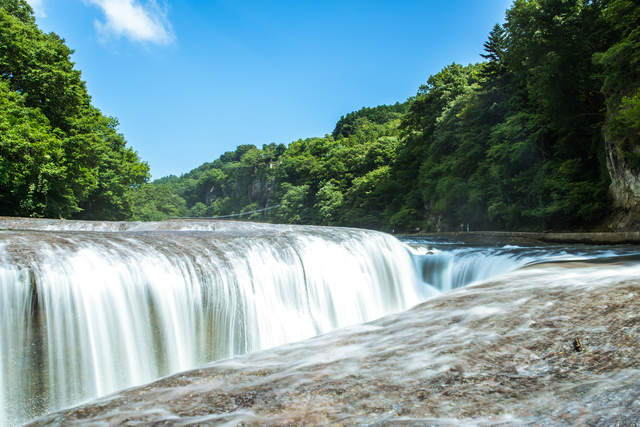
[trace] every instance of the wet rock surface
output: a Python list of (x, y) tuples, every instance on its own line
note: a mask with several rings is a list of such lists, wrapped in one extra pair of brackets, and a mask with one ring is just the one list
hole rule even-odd
[(210, 364), (36, 420), (30, 426), (58, 425), (71, 426), (126, 425), (130, 426), (271, 425), (448, 426), (458, 425), (543, 426), (554, 425), (627, 426), (640, 425), (640, 264), (628, 261), (608, 264), (570, 263), (536, 265), (504, 276), (500, 280), (466, 287), (438, 296), (408, 311), (299, 342)]

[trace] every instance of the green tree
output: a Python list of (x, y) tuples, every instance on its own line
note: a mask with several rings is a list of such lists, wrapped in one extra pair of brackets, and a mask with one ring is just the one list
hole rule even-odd
[(25, 107), (24, 96), (10, 90), (7, 82), (0, 81), (0, 215), (9, 216), (33, 216), (68, 217), (78, 210), (71, 190), (66, 184), (66, 169), (63, 163), (63, 153), (61, 137), (52, 131), (46, 117), (37, 109)]
[[(592, 59), (593, 55), (604, 50), (612, 41), (611, 27), (604, 18), (607, 1), (570, 0), (517, 0), (507, 14), (506, 28), (510, 38), (507, 58), (514, 85), (524, 88), (525, 95), (520, 97), (516, 114), (522, 127), (521, 135), (539, 154), (536, 164), (527, 176), (535, 183), (527, 189), (519, 184), (520, 191), (527, 192), (518, 198), (523, 205), (519, 210), (530, 226), (537, 223), (539, 227), (555, 227), (597, 221), (606, 211), (608, 182), (604, 157), (604, 142), (602, 134), (604, 98), (600, 90), (602, 84), (601, 69)], [(571, 206), (555, 203), (560, 199), (571, 200)], [(583, 194), (582, 198), (566, 198), (568, 194)], [(581, 164), (580, 169), (566, 168), (570, 165)]]
[(445, 171), (446, 165), (441, 162), (454, 153), (460, 142), (456, 128), (461, 124), (456, 116), (463, 108), (465, 100), (469, 98), (479, 83), (482, 65), (471, 65), (464, 67), (458, 64), (452, 64), (428, 79), (427, 84), (420, 87), (417, 96), (412, 99), (408, 112), (402, 120), (401, 128), (405, 137), (398, 148), (397, 155), (392, 165), (392, 176), (399, 191), (387, 211), (391, 225), (397, 229), (411, 229), (424, 227), (427, 221), (436, 223), (446, 208), (438, 198), (438, 181)]
[(275, 209), (274, 221), (279, 223), (296, 224), (306, 223), (308, 221), (309, 217), (306, 200), (308, 198), (309, 186), (305, 185), (298, 186), (294, 186), (288, 183), (283, 183), (281, 187), (282, 195), (279, 208)]
[(606, 103), (609, 119), (607, 126), (608, 131), (619, 147), (625, 160), (636, 171), (640, 170), (640, 5), (636, 2), (629, 0), (615, 0), (610, 3), (604, 16), (616, 32), (618, 40), (605, 51), (594, 54), (595, 62), (603, 67), (605, 79), (601, 89), (606, 98)]
[(168, 185), (157, 185), (145, 184), (138, 188), (129, 190), (126, 195), (127, 201), (131, 207), (132, 212), (129, 219), (135, 221), (161, 221), (173, 216), (182, 216), (186, 214), (185, 200), (175, 194)]
[(81, 109), (89, 104), (89, 99), (84, 82), (80, 79), (80, 71), (74, 69), (70, 57), (73, 51), (67, 47), (62, 39), (54, 33), (44, 34), (37, 27), (31, 14), (32, 10), (24, 0), (3, 0), (0, 4), (0, 74), (4, 80), (8, 81), (12, 90), (25, 95), (25, 106), (39, 108), (49, 120), (52, 128), (59, 128), (65, 132), (71, 131), (71, 121), (79, 114)]
[[(129, 189), (143, 184), (149, 178), (148, 165), (140, 160), (136, 152), (127, 147), (123, 136), (117, 132), (117, 120), (103, 116), (91, 103), (85, 85), (70, 59), (72, 52), (55, 33), (44, 34), (37, 28), (32, 10), (24, 0), (0, 0), (0, 76), (4, 102), (5, 126), (25, 126), (18, 138), (16, 129), (8, 129), (2, 136), (3, 164), (14, 163), (14, 167), (4, 167), (4, 186), (0, 188), (0, 198), (6, 206), (2, 210), (12, 215), (71, 217), (85, 219), (126, 219), (131, 213), (125, 194)], [(32, 164), (17, 175), (17, 165)]]
[(316, 195), (316, 201), (314, 208), (318, 211), (319, 221), (323, 225), (338, 225), (342, 222), (341, 211), (343, 199), (343, 195), (334, 181), (330, 181), (325, 184), (318, 192)]
[(480, 54), (480, 56), (487, 60), (487, 64), (483, 70), (483, 74), (490, 76), (500, 76), (504, 75), (506, 71), (505, 56), (507, 52), (507, 35), (502, 25), (497, 23), (491, 31), (488, 40), (483, 44), (486, 54)]

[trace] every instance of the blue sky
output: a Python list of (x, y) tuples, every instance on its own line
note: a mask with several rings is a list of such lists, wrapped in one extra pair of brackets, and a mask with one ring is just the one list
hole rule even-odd
[(117, 117), (127, 141), (149, 164), (154, 179), (171, 174), (180, 175), (242, 144), (289, 143), (298, 139), (329, 134), (341, 116), (361, 108), (404, 101), (415, 94), (419, 86), (445, 66), (454, 62), (465, 64), (481, 61), (482, 46), (495, 22), (504, 22), (504, 15), (512, 0), (335, 1), (191, 0), (174, 1), (122, 0), (28, 0), (36, 11), (37, 23), (43, 31), (58, 33), (76, 53), (71, 58), (82, 72), (94, 103), (104, 114)]

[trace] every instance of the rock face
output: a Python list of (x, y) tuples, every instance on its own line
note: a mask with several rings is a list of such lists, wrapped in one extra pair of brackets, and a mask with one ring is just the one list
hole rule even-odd
[(611, 139), (606, 137), (607, 159), (607, 165), (612, 182), (611, 183), (610, 190), (613, 196), (616, 207), (624, 208), (628, 209), (640, 202), (640, 177), (635, 173), (633, 173), (624, 160), (620, 150)]
[(339, 330), (305, 341), (214, 363), (191, 371), (180, 373), (141, 387), (132, 388), (106, 398), (36, 420), (29, 426), (132, 425), (140, 426), (233, 425), (281, 425), (442, 426), (465, 425), (535, 426), (562, 425), (623, 426), (640, 424), (640, 267), (636, 260), (616, 263), (567, 263), (536, 265), (502, 276), (501, 280), (458, 289), (431, 299), (407, 312), (387, 316), (371, 323)]
[(619, 147), (610, 136), (605, 134), (606, 156), (607, 166), (611, 180), (611, 184), (609, 190), (616, 210), (609, 220), (607, 225), (610, 229), (624, 231), (640, 231), (640, 177), (625, 161)]
[(247, 197), (248, 203), (251, 204), (258, 201), (261, 204), (267, 204), (267, 203), (275, 188), (275, 179), (271, 177), (264, 177), (260, 178), (256, 178), (250, 181), (237, 180), (232, 193), (224, 190), (224, 188), (218, 190), (214, 185), (206, 192), (204, 201), (206, 205), (210, 205), (219, 197), (234, 197), (238, 198)]
[(261, 178), (263, 179), (254, 179), (248, 189), (249, 202), (252, 203), (256, 201), (261, 201), (266, 202), (275, 189), (275, 179)]

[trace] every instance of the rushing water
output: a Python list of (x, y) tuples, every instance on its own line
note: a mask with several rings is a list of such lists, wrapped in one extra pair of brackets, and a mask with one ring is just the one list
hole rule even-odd
[(238, 223), (198, 222), (135, 224), (7, 220), (0, 234), (0, 389), (4, 391), (1, 409), (5, 425), (14, 425), (53, 410), (215, 360), (297, 341), (341, 327), (364, 322), (411, 307), (419, 301), (411, 261), (402, 243), (382, 233), (332, 228), (277, 226)]
[(628, 253), (628, 248), (596, 250), (579, 247), (481, 247), (469, 248), (452, 241), (431, 241), (423, 239), (405, 239), (406, 245), (389, 235), (363, 230), (302, 226), (286, 226), (217, 222), (114, 223), (13, 219), (0, 220), (0, 426), (14, 426), (38, 415), (216, 360), (297, 341), (341, 327), (362, 323), (408, 308), (433, 295), (546, 259), (576, 259)]
[(576, 245), (560, 245), (554, 244), (519, 246), (511, 245), (490, 245), (470, 246), (456, 240), (418, 237), (405, 237), (401, 240), (409, 246), (423, 296), (428, 297), (439, 291), (446, 292), (475, 282), (489, 279), (525, 266), (543, 262), (573, 261), (609, 258), (637, 254), (639, 250), (637, 246), (628, 245), (610, 246)]
[[(640, 392), (640, 297), (640, 265), (636, 256), (585, 262), (550, 262), (522, 268), (489, 281), (476, 283), (435, 297), (407, 311), (388, 315), (375, 321), (336, 330), (320, 336), (266, 350), (219, 361), (114, 394), (68, 410), (44, 416), (28, 427), (129, 425), (144, 426), (370, 426), (510, 427), (533, 426), (640, 426), (638, 399)], [(583, 351), (576, 351), (573, 342), (578, 337)]]

